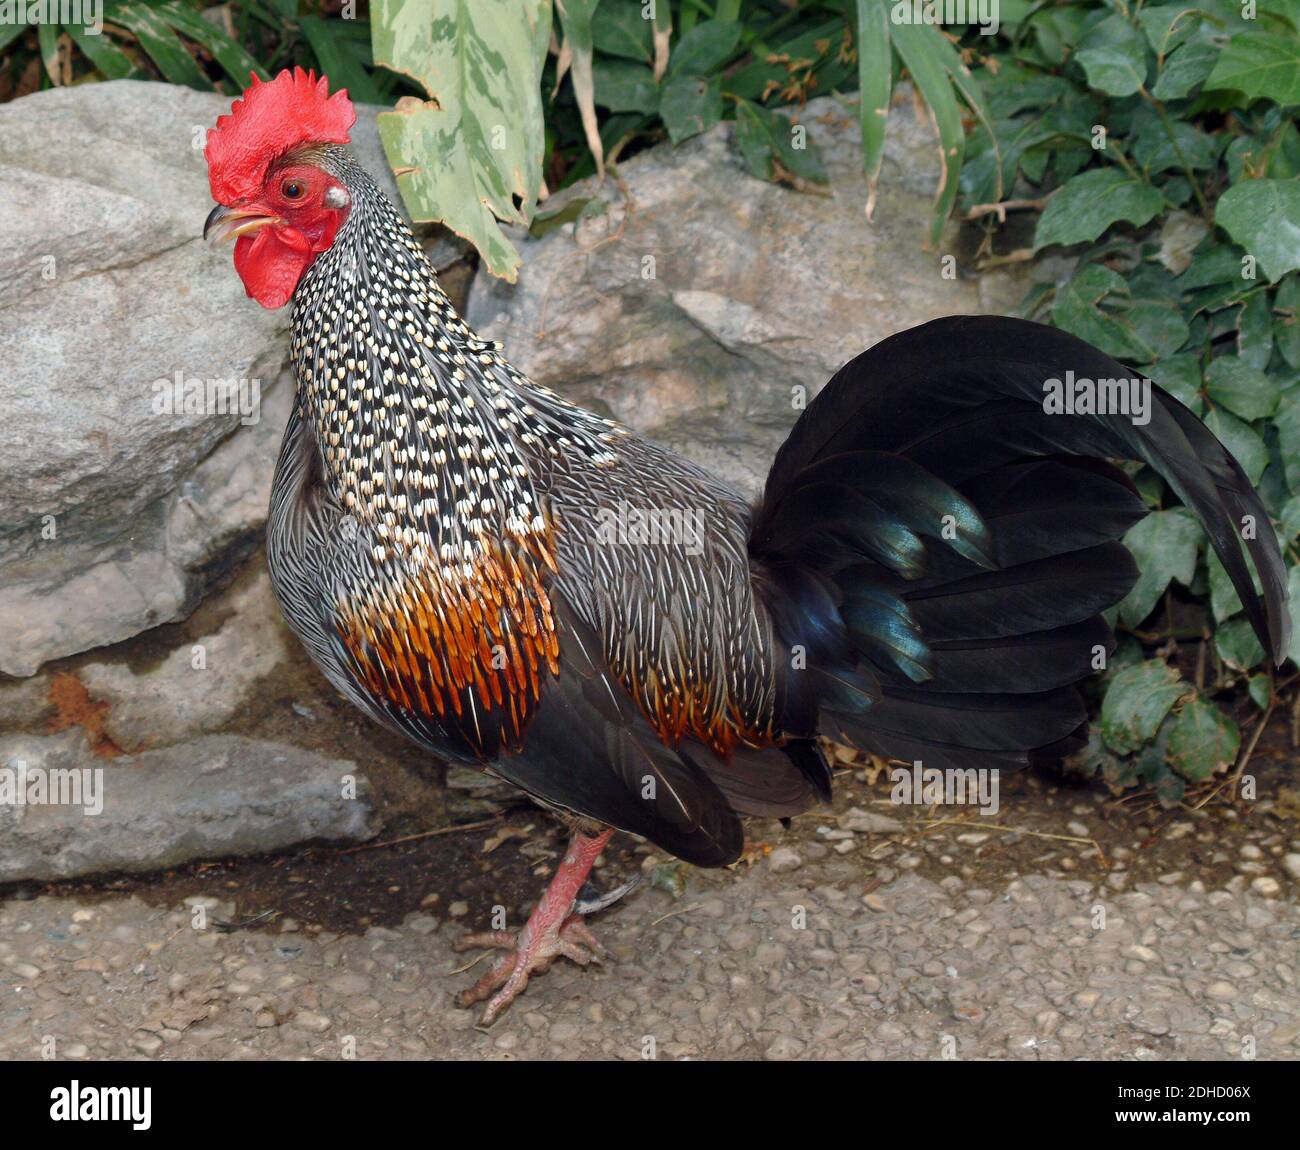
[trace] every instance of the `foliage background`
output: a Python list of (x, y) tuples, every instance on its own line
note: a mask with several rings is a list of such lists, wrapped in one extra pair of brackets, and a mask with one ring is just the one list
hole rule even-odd
[[(191, 0), (105, 0), (103, 36), (73, 25), (0, 25), (0, 100), (52, 85), (149, 78), (232, 93), (291, 64), (320, 69), (359, 100), (394, 107), (380, 118), (381, 135), (413, 217), (443, 222), (470, 239), (491, 271), (512, 279), (519, 260), (499, 221), (548, 226), (547, 195), (664, 139), (675, 144), (730, 119), (743, 163), (756, 176), (808, 191), (826, 179), (817, 151), (794, 127), (808, 98), (858, 92), (868, 203), (879, 171), (891, 94), (907, 78), (932, 119), (946, 159), (930, 220), (933, 245), (954, 213), (980, 230), (980, 262), (1065, 256), (1061, 278), (1034, 288), (1020, 312), (1078, 334), (1173, 392), (1205, 420), (1259, 486), (1289, 564), (1293, 613), (1300, 617), (1300, 148), (1300, 0), (1200, 0), (1196, 4), (1105, 0), (1000, 0), (996, 33), (915, 22), (923, 5), (876, 0), (242, 0), (207, 7)], [(1286, 705), (1300, 734), (1300, 629), (1281, 671), (1268, 667), (1234, 591), (1196, 524), (1148, 468), (1132, 475), (1154, 511), (1127, 536), (1143, 575), (1114, 618), (1122, 641), (1098, 685), (1101, 719), (1079, 764), (1119, 787), (1148, 783), (1169, 804), (1245, 755), (1274, 708)]]

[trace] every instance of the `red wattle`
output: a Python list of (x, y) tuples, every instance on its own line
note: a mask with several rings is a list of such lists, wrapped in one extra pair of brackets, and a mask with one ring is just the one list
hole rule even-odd
[(302, 275), (316, 254), (311, 243), (301, 232), (291, 227), (267, 225), (253, 234), (239, 237), (235, 245), (234, 258), (235, 267), (245, 286), (247, 294), (266, 309), (280, 308), (290, 300)]

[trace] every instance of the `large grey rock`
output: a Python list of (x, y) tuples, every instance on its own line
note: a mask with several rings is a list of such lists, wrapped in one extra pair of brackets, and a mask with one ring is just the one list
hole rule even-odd
[[(93, 770), (103, 773), (79, 793), (83, 805), (0, 803), (0, 882), (63, 879), (82, 875), (159, 870), (195, 859), (257, 854), (282, 849), (308, 840), (359, 841), (372, 837), (376, 828), (368, 783), (353, 762), (321, 756), (292, 746), (227, 735), (216, 735), (130, 758), (103, 759), (92, 755), (80, 730), (48, 736), (13, 736), (0, 740), (0, 796), (5, 786), (22, 785), (27, 796), (36, 774), (48, 781), (51, 771), (77, 772), (80, 779), (94, 780)], [(100, 795), (103, 809), (95, 813), (89, 800)]]
[(282, 621), (265, 571), (259, 571), (255, 577), (223, 600), (227, 615), (218, 629), (177, 647), (156, 665), (136, 671), (128, 662), (94, 662), (83, 665), (77, 673), (96, 704), (104, 704), (103, 733), (119, 748), (132, 752), (180, 742), (199, 734), (219, 730), (245, 711), (260, 683), (274, 674), (288, 653), (288, 644), (295, 642)]
[[(163, 85), (121, 81), (40, 92), (0, 107), (0, 279), (7, 287), (0, 318), (0, 585), (0, 672), (28, 676), (47, 660), (117, 641), (190, 611), (231, 549), (250, 540), (263, 523), (271, 472), (292, 389), (283, 377), (288, 311), (267, 312), (246, 297), (227, 250), (207, 249), (199, 234), (211, 203), (202, 151), (204, 132), (229, 106), (231, 98)], [(263, 400), (257, 423), (241, 423), (240, 412), (158, 413), (154, 383), (181, 374), (187, 380), (256, 380)], [(375, 109), (361, 108), (353, 145), (364, 164), (395, 194), (374, 126)]]
[(502, 339), (511, 361), (540, 383), (609, 414), (707, 465), (749, 493), (758, 490), (775, 450), (807, 400), (844, 362), (887, 335), (942, 315), (1007, 310), (1024, 292), (1023, 270), (975, 279), (944, 276), (955, 272), (956, 225), (951, 225), (938, 252), (925, 250), (929, 211), (937, 184), (939, 151), (932, 129), (904, 106), (893, 109), (874, 223), (868, 223), (856, 106), (826, 98), (810, 102), (800, 120), (823, 152), (830, 178), (829, 196), (802, 194), (749, 177), (740, 161), (727, 123), (676, 148), (663, 144), (619, 166), (630, 202), (612, 185), (581, 184), (569, 194), (604, 198), (609, 208), (533, 240), (519, 234), (524, 263), (515, 287), (479, 273), (471, 289), (467, 316), (484, 336)]

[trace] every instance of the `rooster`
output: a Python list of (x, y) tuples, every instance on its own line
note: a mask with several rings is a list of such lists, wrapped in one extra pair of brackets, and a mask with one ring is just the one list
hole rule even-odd
[(1068, 413), (1048, 395), (1061, 380), (1122, 381), (1134, 373), (1077, 338), (1037, 324), (998, 317), (947, 317), (888, 338), (844, 366), (800, 416), (754, 507), (698, 466), (528, 380), (457, 314), (401, 214), (345, 148), (356, 115), (345, 93), (300, 68), (252, 86), (208, 135), (205, 154), (215, 201), (204, 236), (235, 240), (234, 263), (250, 297), (269, 309), (291, 303), (296, 398), (275, 472), (267, 532), (268, 568), (285, 621), (335, 688), (362, 712), (446, 761), (478, 767), (514, 784), (569, 825), (572, 841), (550, 884), (521, 931), (469, 935), (458, 944), (504, 951), (461, 1003), (486, 1002), (487, 1024), (560, 955), (585, 965), (605, 954), (582, 920), (584, 881), (615, 827), (700, 867), (727, 866), (743, 851), (742, 815), (788, 817), (830, 797), (831, 774), (817, 739), (826, 735), (883, 757), (943, 768), (1015, 768), (1077, 748), (1087, 721), (1077, 684), (1114, 648), (1104, 615), (1133, 585), (1138, 569), (1120, 539), (1147, 512), (1131, 481), (1107, 460), (1143, 460), (1200, 519), (1268, 653), (1280, 662), (1290, 640), (1284, 569), (1267, 513), (1235, 458), (1183, 404), (1149, 384), (1145, 412)]

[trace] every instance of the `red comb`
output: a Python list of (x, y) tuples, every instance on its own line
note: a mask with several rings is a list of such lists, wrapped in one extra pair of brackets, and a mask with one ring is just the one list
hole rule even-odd
[(249, 89), (232, 104), (231, 113), (219, 118), (215, 128), (208, 132), (205, 150), (212, 195), (217, 202), (229, 205), (256, 196), (261, 190), (267, 169), (279, 157), (303, 143), (346, 143), (357, 115), (344, 89), (329, 97), (327, 77), (317, 79), (313, 71), (283, 69), (269, 84), (253, 76)]

